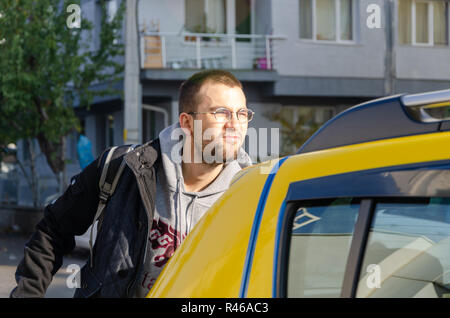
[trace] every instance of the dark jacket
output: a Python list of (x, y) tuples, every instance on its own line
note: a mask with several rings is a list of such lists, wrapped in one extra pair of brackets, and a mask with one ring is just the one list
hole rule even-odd
[[(136, 281), (143, 266), (149, 230), (148, 225), (153, 216), (155, 197), (156, 167), (160, 160), (159, 140), (157, 139), (139, 147), (115, 160), (125, 159), (127, 165), (124, 170), (114, 193), (105, 207), (103, 221), (94, 246), (93, 267), (90, 267), (90, 258), (81, 271), (81, 288), (77, 288), (74, 297), (132, 297)], [(24, 256), (16, 271), (16, 281), (18, 285), (11, 293), (11, 297), (44, 297), (47, 288), (53, 276), (62, 265), (63, 256), (73, 250), (75, 246), (74, 236), (85, 233), (93, 221), (99, 201), (99, 181), (105, 156), (101, 156), (71, 179), (71, 184), (62, 196), (53, 203), (46, 206), (43, 219), (39, 222), (33, 235), (25, 245)]]

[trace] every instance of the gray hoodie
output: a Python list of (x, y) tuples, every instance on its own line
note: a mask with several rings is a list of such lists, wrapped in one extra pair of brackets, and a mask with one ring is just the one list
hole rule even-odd
[(172, 132), (179, 127), (179, 122), (165, 129), (159, 134), (162, 159), (162, 163), (157, 171), (156, 197), (154, 218), (149, 225), (150, 231), (149, 240), (147, 247), (144, 269), (140, 278), (137, 282), (136, 297), (145, 297), (168, 260), (194, 226), (214, 202), (227, 190), (234, 175), (243, 168), (252, 164), (250, 158), (241, 147), (238, 153), (238, 159), (225, 164), (223, 169), (216, 179), (207, 187), (199, 192), (189, 192), (185, 190), (180, 160), (171, 157), (172, 150), (181, 143)]

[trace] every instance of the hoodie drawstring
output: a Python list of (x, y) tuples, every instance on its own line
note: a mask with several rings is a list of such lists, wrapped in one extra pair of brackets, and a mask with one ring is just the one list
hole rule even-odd
[(186, 231), (185, 235), (187, 236), (187, 235), (192, 227), (193, 219), (195, 204), (196, 201), (198, 197), (197, 195), (194, 195), (194, 197), (192, 201), (191, 208), (191, 212), (189, 224), (187, 222), (187, 216), (186, 219)]
[[(187, 209), (186, 208), (185, 217), (185, 229), (184, 234), (186, 237), (192, 227), (194, 211), (196, 200), (198, 199), (198, 195), (194, 195), (192, 200), (191, 209)], [(177, 178), (177, 186), (176, 190), (177, 194), (177, 207), (175, 211), (179, 211), (180, 216), (182, 212), (181, 208), (181, 178)], [(177, 220), (176, 225), (176, 229), (180, 236), (182, 235), (181, 228), (181, 222), (179, 222), (178, 217), (178, 213), (175, 213), (176, 215)], [(177, 248), (177, 244), (178, 238), (176, 234), (175, 239), (175, 248)], [(190, 216), (188, 215), (190, 210)], [(188, 216), (189, 216), (189, 222), (188, 221)]]
[[(177, 181), (177, 209), (174, 211), (180, 211), (181, 213), (181, 186), (180, 179), (178, 176)], [(180, 221), (178, 218), (178, 213), (175, 213), (176, 219), (176, 230), (177, 234), (175, 236), (175, 244), (174, 248), (176, 249), (177, 248), (178, 240), (178, 234), (179, 232), (181, 236), (181, 230)]]

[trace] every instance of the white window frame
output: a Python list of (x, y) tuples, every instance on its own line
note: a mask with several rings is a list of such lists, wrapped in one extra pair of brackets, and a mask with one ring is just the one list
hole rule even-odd
[[(434, 7), (432, 1), (418, 0), (412, 0), (411, 17), (411, 42), (413, 46), (424, 46), (428, 47), (430, 46), (434, 46)], [(427, 4), (428, 14), (428, 43), (422, 43), (416, 41), (416, 3), (423, 3)]]
[[(412, 0), (411, 3), (411, 45), (421, 47), (435, 47), (434, 38), (434, 1), (426, 0)], [(416, 41), (416, 3), (427, 3), (428, 7), (428, 37), (429, 39), (428, 43), (421, 43)], [(450, 44), (450, 2), (446, 1), (442, 1), (447, 3), (445, 14), (446, 19), (447, 35), (447, 39), (446, 37), (447, 42), (445, 46), (447, 48)], [(442, 47), (444, 45), (438, 45)]]
[(352, 9), (351, 7), (352, 34), (352, 40), (343, 40), (340, 38), (341, 34), (340, 25), (340, 0), (334, 0), (335, 6), (335, 22), (336, 40), (317, 40), (317, 30), (316, 7), (316, 0), (312, 0), (312, 20), (312, 39), (302, 38), (299, 36), (301, 41), (312, 42), (316, 43), (343, 44), (355, 44), (356, 42), (355, 38), (356, 32), (356, 17), (355, 13), (356, 7), (355, 0), (352, 0), (351, 3)]

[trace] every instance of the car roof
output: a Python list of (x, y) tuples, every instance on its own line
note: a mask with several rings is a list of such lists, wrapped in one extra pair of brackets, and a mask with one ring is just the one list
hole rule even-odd
[(430, 108), (450, 105), (450, 89), (420, 94), (398, 95), (382, 98), (357, 105), (344, 111), (327, 122), (298, 149), (297, 154), (354, 144), (383, 139), (437, 132), (450, 130), (450, 118), (432, 118), (425, 110)]

